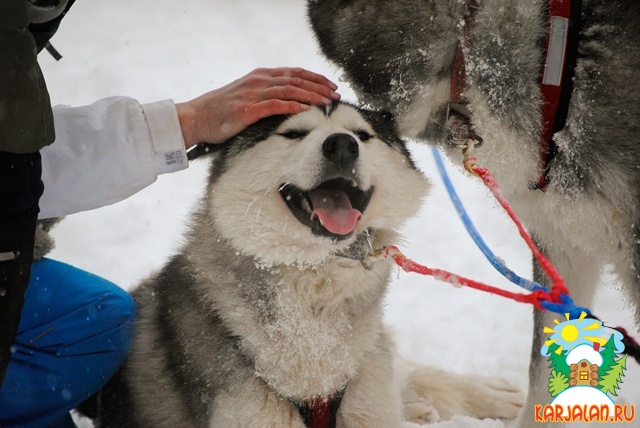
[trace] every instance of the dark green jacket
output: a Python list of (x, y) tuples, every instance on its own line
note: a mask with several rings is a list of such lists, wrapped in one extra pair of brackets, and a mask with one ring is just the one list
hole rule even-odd
[(0, 0), (0, 151), (16, 153), (33, 153), (53, 142), (55, 138), (51, 105), (43, 76), (37, 61), (37, 51), (34, 38), (29, 29), (29, 14), (26, 0)]

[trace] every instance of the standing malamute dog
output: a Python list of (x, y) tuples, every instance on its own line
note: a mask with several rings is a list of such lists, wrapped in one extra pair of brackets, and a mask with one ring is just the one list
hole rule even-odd
[[(578, 306), (590, 306), (605, 263), (612, 266), (627, 294), (640, 324), (640, 208), (640, 3), (636, 0), (572, 0), (573, 15), (569, 28), (563, 19), (554, 19), (550, 52), (543, 69), (549, 2), (540, 0), (309, 0), (309, 15), (324, 55), (340, 65), (363, 101), (392, 111), (397, 116), (402, 136), (428, 141), (441, 147), (458, 165), (462, 162), (461, 150), (448, 137), (466, 118), (457, 111), (448, 115), (448, 105), (455, 94), (458, 44), (462, 40), (463, 65), (467, 72), (463, 90), (473, 131), (484, 139), (484, 145), (475, 151), (476, 158), (496, 176), (498, 182), (543, 250), (559, 268)], [(544, 104), (540, 80), (551, 86), (566, 70), (563, 101), (569, 102), (563, 129), (555, 129), (546, 165), (541, 160), (540, 132), (544, 129), (543, 113), (549, 107)], [(532, 412), (533, 405), (548, 403), (545, 371), (540, 353), (543, 325), (551, 325), (554, 315), (544, 316), (536, 311), (529, 397), (525, 410)], [(568, 36), (567, 63), (561, 67), (563, 34)], [(549, 283), (537, 265), (533, 272), (536, 282)], [(533, 414), (527, 413), (522, 424), (533, 424)], [(543, 180), (547, 191), (535, 189)]]
[(361, 260), (371, 249), (397, 242), (399, 225), (416, 213), (428, 188), (427, 181), (415, 167), (390, 115), (339, 103), (288, 117), (272, 117), (259, 122), (229, 142), (223, 150), (209, 155), (213, 158), (208, 188), (192, 220), (185, 246), (166, 266), (133, 293), (140, 308), (133, 346), (125, 366), (101, 393), (101, 427), (297, 427), (309, 426), (370, 427), (398, 427), (403, 416), (415, 421), (428, 421), (458, 413), (482, 417), (514, 417), (520, 404), (518, 392), (499, 380), (448, 374), (418, 366), (403, 365), (401, 374), (393, 368), (394, 351), (383, 325), (383, 301), (392, 266), (388, 261), (377, 261), (366, 270)]

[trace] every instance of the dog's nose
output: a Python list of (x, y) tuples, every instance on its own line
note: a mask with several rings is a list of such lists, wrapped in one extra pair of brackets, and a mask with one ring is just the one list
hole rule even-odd
[(341, 166), (348, 165), (354, 162), (358, 158), (359, 152), (359, 147), (355, 138), (348, 134), (341, 133), (337, 133), (329, 136), (324, 142), (322, 147), (324, 156), (332, 162)]

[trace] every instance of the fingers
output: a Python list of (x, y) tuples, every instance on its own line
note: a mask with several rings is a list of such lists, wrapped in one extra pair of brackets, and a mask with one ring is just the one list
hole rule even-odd
[(271, 74), (272, 77), (282, 76), (287, 77), (297, 77), (308, 81), (317, 83), (321, 85), (330, 87), (334, 91), (339, 87), (335, 84), (325, 77), (319, 74), (297, 67), (299, 68), (285, 68), (263, 69), (257, 69)]
[(309, 109), (309, 105), (295, 101), (286, 101), (275, 99), (271, 99), (252, 104), (246, 112), (246, 124), (247, 126), (261, 119), (275, 115), (291, 115), (303, 112)]
[(284, 77), (282, 78), (276, 78), (270, 83), (273, 85), (261, 91), (260, 96), (261, 100), (276, 99), (290, 101), (296, 101), (311, 105), (316, 105), (327, 104), (340, 99), (340, 95), (327, 87), (319, 84), (298, 78), (290, 78)]
[(238, 81), (239, 85), (238, 90), (243, 94), (241, 106), (241, 121), (247, 126), (265, 117), (284, 114), (288, 115), (302, 112), (308, 110), (310, 105), (326, 105), (340, 99), (340, 95), (336, 92), (337, 86), (324, 76), (301, 68), (260, 68), (253, 71)]
[(186, 103), (177, 103), (176, 107), (186, 147), (202, 142), (217, 143), (228, 139), (256, 121), (272, 115), (288, 115), (295, 114), (308, 110), (310, 105), (326, 105), (341, 98), (336, 91), (337, 86), (324, 76), (301, 68), (259, 68), (229, 84), (205, 94)]
[(340, 95), (334, 90), (338, 87), (325, 77), (315, 73), (299, 68), (279, 68), (277, 69), (258, 69), (247, 75), (244, 83), (254, 91), (258, 91), (256, 101), (275, 99), (286, 101), (296, 101), (311, 105), (327, 104), (340, 99)]

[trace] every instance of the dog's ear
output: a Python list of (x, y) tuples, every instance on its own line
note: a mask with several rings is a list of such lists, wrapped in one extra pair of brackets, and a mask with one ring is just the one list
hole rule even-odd
[(373, 127), (376, 132), (384, 141), (405, 144), (400, 136), (396, 119), (394, 115), (389, 111), (365, 109), (361, 109), (361, 113)]
[(370, 123), (380, 140), (404, 154), (409, 161), (412, 167), (416, 169), (416, 166), (407, 147), (406, 140), (401, 136), (395, 116), (390, 111), (378, 110), (365, 108), (363, 109), (359, 109), (364, 118)]
[(200, 143), (191, 148), (187, 153), (188, 160), (191, 161), (200, 157), (215, 154), (222, 153), (223, 157), (235, 154), (269, 137), (272, 132), (289, 116), (285, 115), (277, 115), (264, 118), (249, 126), (244, 130), (222, 143), (215, 144), (207, 143)]
[(187, 153), (187, 157), (190, 162), (195, 159), (208, 154), (217, 152), (223, 150), (228, 143), (225, 142), (220, 144), (200, 143), (191, 148)]

